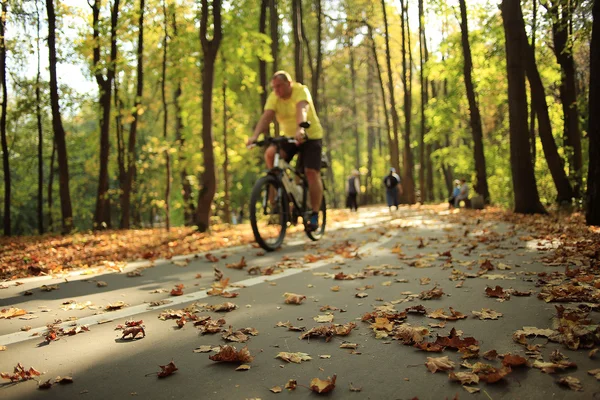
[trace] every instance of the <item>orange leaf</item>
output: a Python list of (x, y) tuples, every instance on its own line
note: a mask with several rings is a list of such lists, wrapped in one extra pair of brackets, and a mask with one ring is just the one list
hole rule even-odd
[(314, 392), (321, 394), (322, 393), (327, 393), (331, 391), (335, 388), (336, 375), (333, 375), (333, 377), (330, 377), (326, 380), (322, 380), (318, 378), (313, 378), (310, 383), (310, 389)]

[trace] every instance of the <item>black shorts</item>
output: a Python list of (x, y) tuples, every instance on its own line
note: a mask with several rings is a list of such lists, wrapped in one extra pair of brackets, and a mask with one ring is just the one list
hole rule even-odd
[(308, 140), (298, 146), (292, 143), (282, 143), (282, 149), (286, 154), (286, 161), (289, 163), (298, 152), (299, 156), (296, 165), (296, 170), (303, 171), (304, 168), (308, 168), (316, 170), (321, 170), (322, 139), (314, 139), (312, 140)]

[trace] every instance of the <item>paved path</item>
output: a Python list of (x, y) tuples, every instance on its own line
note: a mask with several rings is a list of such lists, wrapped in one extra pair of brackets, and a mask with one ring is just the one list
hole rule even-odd
[[(526, 356), (524, 346), (513, 342), (512, 333), (524, 327), (551, 328), (555, 307), (536, 298), (512, 296), (504, 302), (484, 295), (486, 287), (500, 286), (521, 291), (535, 290), (536, 273), (565, 269), (544, 265), (539, 258), (549, 252), (553, 244), (526, 240), (528, 232), (516, 230), (513, 225), (476, 219), (457, 224), (437, 212), (412, 207), (389, 214), (387, 208), (364, 208), (344, 222), (333, 223), (324, 240), (313, 244), (300, 233), (290, 235), (280, 251), (265, 254), (253, 247), (224, 248), (211, 253), (220, 260), (209, 263), (204, 254), (157, 261), (151, 267), (147, 261), (127, 265), (122, 272), (101, 270), (94, 274), (24, 279), (0, 291), (0, 308), (14, 307), (31, 312), (25, 316), (0, 321), (0, 344), (8, 348), (0, 353), (0, 371), (11, 372), (16, 363), (42, 371), (41, 382), (60, 376), (73, 376), (74, 383), (40, 391), (35, 380), (0, 386), (1, 399), (85, 399), (130, 398), (181, 399), (312, 398), (316, 395), (307, 389), (312, 378), (337, 375), (336, 388), (327, 396), (337, 399), (436, 399), (450, 398), (535, 399), (591, 398), (600, 386), (586, 371), (598, 367), (597, 359), (589, 359), (587, 351), (570, 351), (543, 338), (528, 339), (530, 344), (542, 344), (539, 355), (547, 362), (553, 350), (558, 349), (579, 367), (554, 376), (533, 368), (516, 368), (499, 383), (474, 385), (482, 391), (473, 395), (448, 378), (447, 372), (430, 373), (424, 364), (428, 357), (447, 357), (456, 363), (454, 371), (470, 371), (460, 367), (461, 353), (446, 349), (443, 353), (429, 353), (402, 344), (384, 329), (374, 330), (360, 317), (382, 305), (399, 311), (422, 304), (430, 313), (442, 307), (448, 316), (450, 307), (469, 317), (437, 326), (443, 321), (410, 312), (404, 323), (429, 329), (429, 342), (448, 335), (453, 327), (478, 340), (481, 354), (489, 350)], [(162, 320), (157, 317), (167, 309), (178, 310), (185, 308), (199, 310), (195, 315), (226, 319), (225, 328), (254, 328), (260, 332), (245, 343), (254, 358), (248, 371), (236, 371), (237, 364), (212, 362), (208, 353), (193, 352), (200, 347), (226, 345), (220, 334), (201, 335), (191, 320), (180, 329), (174, 320)], [(321, 338), (299, 339), (301, 333), (276, 326), (280, 322), (309, 329), (321, 325), (313, 317), (332, 313), (334, 324), (356, 323), (357, 327), (347, 336), (335, 336), (328, 342)], [(47, 343), (42, 336), (56, 319), (62, 321), (60, 327), (85, 326), (90, 330)], [(214, 280), (214, 266), (235, 284), (225, 289), (240, 295), (231, 299), (206, 294)], [(122, 333), (114, 328), (132, 319), (144, 321), (146, 337), (135, 340), (121, 340)], [(575, 392), (557, 385), (554, 381), (567, 374), (579, 378), (585, 391)], [(304, 352), (313, 359), (297, 365), (275, 358), (279, 352)], [(470, 313), (486, 307), (504, 315), (497, 320), (479, 320)], [(172, 360), (180, 370), (165, 379), (158, 379), (155, 373)], [(204, 307), (229, 301), (238, 305), (235, 311), (215, 313)], [(419, 293), (436, 288), (444, 290), (441, 298), (426, 300), (418, 298)], [(279, 385), (282, 389), (291, 378), (298, 382), (297, 390), (272, 393), (269, 389)], [(286, 304), (284, 293), (294, 293), (306, 296), (301, 305)], [(248, 269), (275, 267), (273, 275), (249, 275)], [(239, 262), (243, 255), (248, 265), (241, 270), (226, 268), (226, 264)], [(495, 268), (478, 276), (481, 263), (488, 259)], [(176, 284), (184, 284), (183, 296), (169, 296)], [(501, 367), (501, 359), (489, 361), (482, 358), (467, 360), (472, 363), (479, 361)], [(333, 280), (337, 273), (360, 277), (353, 280)], [(116, 311), (105, 311), (106, 306), (127, 303)], [(354, 349), (339, 348), (345, 341), (359, 345)], [(42, 291), (41, 286), (58, 286), (58, 290)], [(337, 308), (332, 311), (319, 311), (327, 305)], [(245, 344), (230, 343), (240, 350)], [(99, 288), (98, 280), (107, 284)]]

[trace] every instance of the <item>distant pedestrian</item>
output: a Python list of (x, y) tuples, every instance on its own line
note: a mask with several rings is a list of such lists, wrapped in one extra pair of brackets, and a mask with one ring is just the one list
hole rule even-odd
[(237, 219), (237, 223), (240, 224), (243, 222), (244, 216), (244, 210), (242, 206), (239, 211), (238, 217)]
[(449, 207), (450, 208), (454, 207), (454, 202), (455, 198), (459, 195), (460, 191), (460, 180), (456, 179), (454, 182), (454, 188), (451, 197), (448, 199)]
[(401, 180), (398, 174), (396, 174), (395, 168), (391, 167), (389, 172), (386, 176), (383, 181), (386, 188), (386, 196), (387, 204), (391, 212), (392, 204), (395, 208), (397, 211), (399, 202), (398, 199), (402, 193), (402, 189)]
[(346, 199), (346, 206), (351, 210), (357, 211), (358, 205), (357, 201), (357, 197), (360, 192), (360, 186), (359, 171), (355, 169), (352, 173), (348, 178), (346, 182), (345, 190), (347, 198)]
[(467, 204), (469, 196), (469, 187), (465, 179), (460, 179), (460, 183), (461, 185), (459, 193), (455, 198), (454, 201), (454, 206), (458, 208), (460, 204), (460, 201), (465, 201), (465, 205)]

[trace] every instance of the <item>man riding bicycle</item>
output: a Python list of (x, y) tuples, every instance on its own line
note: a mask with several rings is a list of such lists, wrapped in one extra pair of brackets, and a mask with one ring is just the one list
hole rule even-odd
[[(299, 152), (299, 158), (297, 165), (298, 170), (303, 168), (309, 187), (309, 195), (312, 212), (310, 220), (306, 225), (306, 231), (314, 231), (318, 229), (318, 213), (323, 195), (323, 186), (320, 174), (323, 130), (319, 120), (308, 88), (300, 83), (292, 81), (290, 74), (285, 71), (278, 71), (273, 76), (271, 82), (273, 90), (267, 99), (263, 113), (251, 137), (247, 140), (247, 145), (253, 144), (261, 133), (266, 132), (271, 122), (276, 118), (282, 135), (296, 139), (297, 144), (283, 143), (280, 155), (288, 162)], [(276, 146), (272, 145), (265, 152), (265, 163), (270, 170), (273, 166)]]

